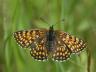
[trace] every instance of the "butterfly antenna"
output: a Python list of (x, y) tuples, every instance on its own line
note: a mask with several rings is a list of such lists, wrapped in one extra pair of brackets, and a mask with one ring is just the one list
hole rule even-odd
[(41, 20), (47, 24), (51, 26), (49, 26), (52, 30), (55, 24), (51, 25), (48, 23), (48, 21), (41, 17), (40, 16), (40, 20)]
[(65, 20), (63, 18), (62, 20), (58, 20), (55, 24), (51, 25), (52, 27), (56, 26), (59, 22), (64, 22)]
[(49, 24), (44, 18), (40, 17), (40, 20), (46, 23), (47, 24)]
[[(56, 25), (60, 22), (64, 22), (66, 20), (64, 19), (60, 20), (58, 20), (55, 24), (51, 24), (50, 27), (54, 27)], [(40, 21), (41, 20), (47, 24), (49, 24), (48, 21), (47, 22), (44, 18), (40, 17)]]

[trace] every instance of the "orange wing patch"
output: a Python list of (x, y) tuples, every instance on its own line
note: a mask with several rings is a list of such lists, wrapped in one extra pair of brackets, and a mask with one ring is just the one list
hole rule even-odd
[(14, 37), (18, 44), (22, 47), (26, 47), (26, 48), (30, 46), (30, 44), (34, 42), (34, 41), (40, 37), (43, 37), (45, 33), (44, 31), (36, 30), (30, 30), (28, 31), (19, 31), (14, 33)]
[(69, 51), (66, 45), (65, 44), (62, 46), (57, 46), (55, 50), (53, 50), (53, 57), (52, 55), (53, 60), (59, 61), (63, 61), (66, 60), (70, 57), (71, 53), (70, 49)]
[(44, 43), (40, 44), (39, 44), (35, 42), (35, 44), (33, 44), (37, 46), (35, 48), (31, 48), (30, 53), (33, 58), (37, 60), (47, 60), (48, 54), (47, 50)]

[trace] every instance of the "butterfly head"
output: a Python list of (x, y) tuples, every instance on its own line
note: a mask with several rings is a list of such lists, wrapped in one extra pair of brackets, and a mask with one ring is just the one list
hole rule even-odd
[(49, 30), (52, 31), (54, 30), (53, 26), (54, 25), (50, 26)]

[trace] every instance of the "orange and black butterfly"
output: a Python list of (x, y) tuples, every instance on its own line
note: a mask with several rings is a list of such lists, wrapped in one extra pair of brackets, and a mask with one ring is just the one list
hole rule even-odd
[(61, 61), (67, 60), (70, 56), (70, 55), (74, 53), (78, 53), (84, 49), (85, 47), (86, 49), (86, 43), (82, 40), (76, 37), (70, 35), (64, 32), (58, 30), (54, 30), (53, 27), (54, 26), (50, 26), (49, 30), (45, 30), (47, 29), (43, 30), (43, 29), (37, 30), (33, 29), (33, 30), (18, 31), (14, 33), (14, 37), (18, 44), (22, 47), (26, 48), (30, 48), (30, 53), (33, 58), (37, 60), (47, 60), (48, 58), (52, 58), (52, 60)]

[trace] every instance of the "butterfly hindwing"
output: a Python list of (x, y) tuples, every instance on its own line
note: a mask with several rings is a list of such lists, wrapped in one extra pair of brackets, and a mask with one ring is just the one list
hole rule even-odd
[(55, 43), (53, 51), (51, 52), (53, 52), (52, 55), (53, 60), (59, 61), (63, 61), (68, 59), (69, 58), (70, 58), (71, 53), (72, 53), (70, 49), (68, 47), (63, 41), (62, 43), (62, 40), (59, 35), (57, 31), (54, 33), (56, 34), (55, 37), (55, 41), (54, 45)]
[(35, 59), (38, 60), (47, 60), (48, 54), (47, 50), (45, 46), (45, 41), (42, 41), (42, 43), (35, 42), (34, 46), (35, 44), (35, 47), (32, 47), (30, 51), (31, 56)]
[(33, 58), (37, 60), (41, 60), (39, 61), (43, 60), (47, 60), (48, 54), (48, 52), (45, 45), (47, 44), (45, 44), (46, 42), (46, 35), (42, 35), (44, 36), (40, 37), (34, 41), (35, 42), (31, 44), (30, 49), (31, 47), (30, 53)]
[(57, 46), (53, 51), (53, 55), (52, 56), (53, 60), (59, 61), (63, 61), (68, 59), (69, 57), (70, 59), (71, 52), (65, 44), (64, 44), (60, 46)]

